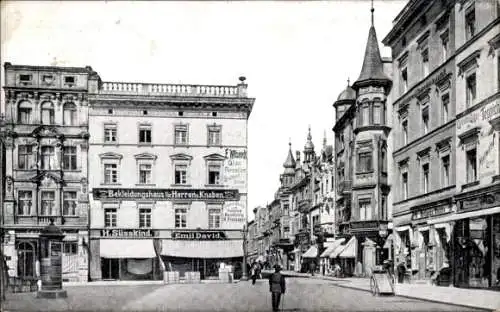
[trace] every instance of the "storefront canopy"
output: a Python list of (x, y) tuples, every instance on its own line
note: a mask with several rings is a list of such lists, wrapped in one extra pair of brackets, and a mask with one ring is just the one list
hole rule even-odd
[(357, 240), (355, 236), (353, 236), (348, 242), (338, 256), (341, 258), (354, 258), (356, 257), (357, 245)]
[(317, 247), (313, 245), (302, 255), (302, 258), (316, 258), (317, 256), (318, 250), (317, 252)]
[(100, 257), (107, 258), (153, 258), (157, 256), (154, 250), (153, 243), (153, 239), (100, 239)]
[(428, 224), (432, 224), (443, 223), (462, 219), (479, 217), (485, 215), (489, 215), (493, 214), (500, 213), (500, 207), (492, 207), (494, 208), (483, 209), (475, 211), (462, 213), (458, 213), (446, 216), (441, 218), (437, 218), (430, 220), (427, 221)]
[(204, 241), (180, 240), (162, 240), (162, 255), (167, 256), (189, 258), (203, 258), (207, 259), (212, 258), (230, 258), (243, 257), (243, 240), (226, 240)]
[(345, 241), (345, 238), (341, 238), (329, 243), (328, 242), (328, 246), (325, 250), (320, 256), (321, 257), (329, 257), (331, 253)]

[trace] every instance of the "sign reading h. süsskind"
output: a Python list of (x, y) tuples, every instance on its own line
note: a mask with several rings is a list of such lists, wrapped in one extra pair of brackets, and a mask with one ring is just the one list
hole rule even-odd
[(111, 199), (134, 200), (138, 199), (163, 200), (228, 200), (226, 201), (235, 200), (233, 201), (239, 200), (239, 192), (235, 189), (225, 189), (227, 190), (219, 189), (154, 189), (132, 188), (93, 188), (93, 198), (96, 200)]
[(172, 232), (172, 239), (183, 240), (222, 240), (227, 239), (226, 234), (222, 231), (174, 231), (176, 232)]
[(153, 231), (154, 230), (148, 229), (101, 229), (100, 232), (101, 237), (118, 238), (147, 238), (152, 237), (154, 236)]

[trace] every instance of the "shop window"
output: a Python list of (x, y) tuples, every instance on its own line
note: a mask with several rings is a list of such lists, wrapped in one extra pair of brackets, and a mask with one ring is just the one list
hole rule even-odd
[(175, 184), (187, 184), (187, 165), (183, 164), (176, 164), (175, 167)]
[(152, 165), (150, 164), (139, 164), (139, 184), (151, 184), (152, 182)]
[(18, 150), (18, 168), (21, 169), (29, 169), (34, 168), (35, 164), (32, 145), (19, 145)]
[(474, 105), (476, 97), (476, 75), (477, 74), (473, 73), (469, 75), (468, 75), (466, 79), (466, 107), (470, 107), (470, 106)]
[(66, 146), (64, 147), (63, 148), (63, 169), (66, 170), (77, 170), (77, 148), (72, 146)]
[(442, 179), (442, 187), (446, 187), (450, 185), (450, 156), (448, 155), (441, 157), (441, 169), (442, 171), (441, 175)]
[(372, 152), (370, 151), (368, 152), (358, 152), (358, 168), (357, 172), (360, 173), (369, 172), (373, 171), (372, 160)]
[(208, 227), (212, 229), (213, 228), (220, 228), (221, 226), (221, 209), (219, 208), (209, 207), (208, 212)]
[(55, 164), (55, 154), (54, 147), (52, 146), (42, 146), (41, 149), (41, 169), (46, 170), (51, 170), (56, 169)]
[(51, 102), (43, 102), (41, 106), (41, 118), (42, 124), (49, 125), (55, 124), (55, 117), (54, 104)]
[(139, 227), (142, 228), (151, 228), (151, 217), (152, 215), (151, 210), (152, 212), (151, 208), (139, 208)]
[(65, 103), (63, 107), (63, 124), (66, 125), (71, 126), (76, 125), (77, 117), (77, 108), (75, 104), (73, 103)]
[(187, 208), (185, 207), (176, 207), (175, 210), (175, 228), (187, 228)]
[(56, 205), (55, 204), (55, 191), (43, 191), (42, 190), (41, 195), (40, 216), (54, 216), (57, 214), (55, 210)]
[(188, 126), (186, 125), (175, 125), (174, 131), (175, 143), (177, 145), (187, 145), (188, 143)]
[(76, 216), (77, 200), (77, 192), (75, 191), (65, 191), (63, 194), (63, 215), (68, 216)]
[(476, 31), (476, 26), (475, 9), (473, 4), (471, 7), (466, 10), (465, 17), (466, 36), (466, 40), (470, 39), (475, 35)]
[(359, 207), (359, 219), (360, 221), (367, 220), (371, 220), (372, 218), (372, 213), (371, 200), (369, 199), (360, 199), (358, 203)]
[(476, 148), (475, 148), (468, 150), (466, 153), (466, 158), (467, 164), (466, 168), (467, 172), (467, 183), (473, 182), (477, 180), (477, 157)]
[(78, 246), (77, 242), (64, 242), (63, 249), (64, 256), (65, 255), (77, 255), (78, 251)]
[(32, 121), (32, 110), (33, 112), (32, 104), (28, 101), (22, 101), (18, 106), (18, 123), (23, 124), (30, 124)]
[(18, 191), (18, 198), (17, 215), (22, 216), (27, 216), (31, 215), (32, 201), (32, 191), (27, 191), (22, 190)]
[(17, 266), (17, 273), (18, 277), (25, 278), (30, 278), (34, 277), (35, 271), (35, 264), (36, 258), (35, 247), (32, 243), (28, 242), (20, 242), (17, 248), (18, 257)]
[(151, 126), (147, 125), (140, 125), (139, 128), (139, 143), (144, 144), (151, 144), (152, 140), (152, 133)]
[(117, 225), (117, 209), (115, 208), (105, 208), (104, 211), (104, 226), (107, 227), (116, 227)]
[(117, 141), (117, 125), (115, 124), (105, 124), (104, 127), (104, 142), (107, 143), (116, 143)]
[(118, 164), (114, 163), (105, 163), (104, 166), (104, 184), (117, 184), (118, 182)]

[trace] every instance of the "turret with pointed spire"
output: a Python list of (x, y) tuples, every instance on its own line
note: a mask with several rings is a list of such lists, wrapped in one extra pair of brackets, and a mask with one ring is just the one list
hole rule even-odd
[(289, 142), (289, 149), (287, 157), (284, 163), (283, 162), (284, 171), (281, 177), (282, 186), (286, 187), (293, 183), (293, 181), (295, 173), (296, 162), (293, 156), (292, 150), (291, 147), (291, 142)]
[(314, 149), (314, 145), (312, 141), (311, 128), (309, 125), (307, 139), (306, 143), (304, 147), (304, 162), (312, 162), (314, 159), (315, 154)]

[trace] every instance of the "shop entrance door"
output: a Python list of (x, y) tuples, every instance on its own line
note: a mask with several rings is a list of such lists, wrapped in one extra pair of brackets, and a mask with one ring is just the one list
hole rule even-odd
[(29, 242), (21, 242), (18, 246), (18, 276), (22, 278), (33, 278), (35, 271), (35, 247), (33, 243)]
[(114, 259), (102, 258), (101, 266), (102, 272), (102, 279), (104, 280), (108, 279), (109, 280), (115, 280), (119, 279), (119, 259)]

